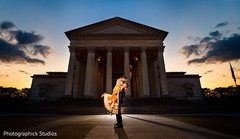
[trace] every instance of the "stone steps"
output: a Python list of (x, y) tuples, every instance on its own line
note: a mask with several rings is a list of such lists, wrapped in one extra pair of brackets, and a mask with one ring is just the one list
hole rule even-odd
[[(151, 99), (147, 98), (143, 99), (138, 99), (126, 98), (122, 106), (122, 112), (130, 114), (175, 114), (198, 113), (240, 113), (239, 106), (217, 106), (197, 103), (189, 102), (190, 101), (178, 100), (169, 98), (159, 99)], [(1, 113), (38, 113), (47, 114), (45, 113), (54, 114), (106, 114), (107, 112), (104, 107), (102, 99), (61, 99), (63, 100), (52, 101), (29, 102), (23, 105), (10, 105), (0, 106), (1, 110), (0, 114)]]

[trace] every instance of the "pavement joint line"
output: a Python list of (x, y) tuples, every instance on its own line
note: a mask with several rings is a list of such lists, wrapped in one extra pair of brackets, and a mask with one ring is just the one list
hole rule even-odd
[(240, 113), (205, 113), (193, 114), (189, 113), (191, 114), (153, 114), (151, 115), (166, 116), (223, 116), (236, 117), (240, 117)]
[[(163, 117), (156, 117), (156, 115), (136, 114), (123, 114), (123, 120), (125, 124), (124, 127), (120, 133), (116, 133), (116, 129), (114, 129), (112, 125), (113, 125), (114, 117), (110, 117), (110, 115), (107, 116), (95, 127), (85, 136), (86, 139), (99, 138), (121, 138), (121, 136), (125, 136), (127, 138), (136, 138), (140, 139), (145, 138), (187, 138), (193, 139), (198, 138), (200, 139), (203, 138), (236, 138), (238, 137), (234, 136), (223, 133), (218, 132), (200, 127), (182, 122), (175, 120), (170, 119)], [(130, 120), (133, 119), (135, 120)]]

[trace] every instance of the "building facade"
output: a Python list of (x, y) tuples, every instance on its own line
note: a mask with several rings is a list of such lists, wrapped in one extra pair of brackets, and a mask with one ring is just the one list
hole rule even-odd
[(32, 100), (55, 100), (63, 97), (64, 95), (67, 72), (47, 72), (47, 74), (45, 75), (34, 75), (32, 76), (33, 80), (32, 81), (31, 90), (29, 94), (29, 99)]
[[(64, 91), (61, 91), (61, 97), (82, 98), (99, 98), (103, 92), (111, 93), (117, 79), (122, 75), (127, 75), (129, 87), (125, 96), (135, 98), (154, 98), (167, 97), (186, 98), (198, 100), (202, 100), (203, 98), (199, 77), (199, 75), (185, 75), (185, 72), (176, 72), (166, 73), (163, 54), (165, 47), (163, 42), (169, 32), (164, 31), (141, 24), (118, 17), (116, 17), (70, 31), (64, 32), (70, 41), (69, 49), (70, 53), (68, 71), (65, 75), (65, 78), (62, 77), (60, 91), (64, 86)], [(31, 92), (32, 96), (39, 96), (39, 88), (37, 84), (43, 84), (48, 78), (48, 76), (53, 76), (53, 73), (49, 72), (51, 74), (45, 75), (34, 75)], [(54, 76), (63, 76), (63, 73), (54, 73)], [(47, 78), (44, 80), (41, 78)]]

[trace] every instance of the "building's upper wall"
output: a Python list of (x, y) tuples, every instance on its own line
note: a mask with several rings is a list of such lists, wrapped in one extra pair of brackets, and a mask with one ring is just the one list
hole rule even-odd
[[(54, 99), (63, 97), (64, 96), (65, 86), (66, 78), (60, 78), (54, 77), (56, 78), (33, 78), (31, 89), (29, 96), (29, 98), (30, 100), (45, 99), (46, 97)], [(41, 89), (42, 87), (46, 88), (46, 94), (47, 96), (43, 98), (40, 97)]]
[(170, 78), (168, 77), (169, 92), (171, 97), (180, 98), (185, 98), (186, 96), (186, 92), (185, 85), (188, 84), (192, 84), (193, 86), (193, 94), (194, 94), (192, 99), (203, 99), (203, 94), (201, 88), (201, 86), (199, 78), (182, 78), (178, 77), (174, 78)]

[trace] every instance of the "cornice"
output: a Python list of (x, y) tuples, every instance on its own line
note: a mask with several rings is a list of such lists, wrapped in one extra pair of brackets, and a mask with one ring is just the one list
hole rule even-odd
[(30, 77), (34, 78), (65, 78), (68, 76), (66, 75), (34, 75)]
[(144, 46), (153, 47), (160, 47), (162, 41), (158, 40), (72, 40), (70, 46), (74, 46), (80, 48), (89, 46), (102, 47), (112, 46), (115, 47), (125, 47), (123, 46), (138, 47)]
[(201, 78), (201, 76), (197, 75), (180, 75), (182, 76), (174, 75), (167, 75), (167, 78)]
[(78, 34), (74, 35), (72, 35), (71, 38), (73, 40), (107, 40), (105, 39), (112, 40), (143, 40), (141, 39), (150, 40), (163, 40), (163, 36), (161, 34), (157, 35), (156, 34), (152, 35), (146, 34), (86, 34), (84, 35)]

